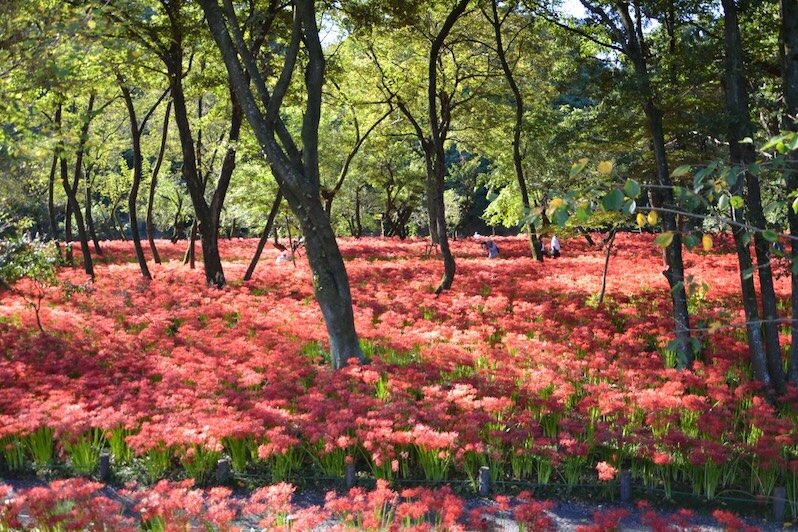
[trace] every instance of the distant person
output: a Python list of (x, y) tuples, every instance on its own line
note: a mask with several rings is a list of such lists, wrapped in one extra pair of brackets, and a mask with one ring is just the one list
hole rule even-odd
[(546, 254), (546, 247), (542, 236), (538, 234), (536, 242), (539, 250), (541, 254), (545, 256)]
[(560, 249), (561, 251), (560, 243), (556, 235), (553, 235), (551, 239), (551, 245), (550, 243), (551, 252), (551, 256), (554, 258), (560, 257)]
[(482, 241), (481, 246), (487, 251), (489, 259), (493, 259), (498, 257), (500, 252), (498, 247), (494, 241), (490, 239)]

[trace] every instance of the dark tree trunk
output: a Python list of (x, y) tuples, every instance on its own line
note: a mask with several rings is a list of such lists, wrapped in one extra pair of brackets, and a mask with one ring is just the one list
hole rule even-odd
[[(81, 249), (84, 270), (94, 281), (94, 273), (88, 238), (79, 204), (77, 200), (77, 189), (82, 171), (82, 162), (90, 124), (92, 117), (92, 113), (95, 95), (91, 94), (87, 105), (86, 114), (81, 128), (78, 148), (76, 152), (75, 173), (71, 184), (69, 180), (67, 164), (63, 151), (63, 143), (60, 148), (61, 172), (62, 183), (67, 199), (67, 215), (66, 226), (69, 230), (66, 235), (68, 242), (71, 242), (71, 217), (74, 216), (78, 232)], [(72, 262), (71, 247), (67, 245), (67, 261)], [(61, 125), (59, 111), (57, 120), (59, 129)]]
[[(428, 90), (427, 94), (430, 129), (430, 150), (433, 155), (433, 173), (428, 180), (428, 194), (431, 198), (430, 203), (434, 209), (434, 222), (437, 226), (437, 232), (444, 268), (444, 273), (439, 285), (435, 291), (436, 295), (451, 288), (456, 271), (456, 264), (449, 246), (445, 215), (445, 209), (443, 196), (446, 171), (444, 145), (451, 122), (451, 105), (450, 96), (438, 90), (437, 83), (439, 55), (447, 37), (456, 22), (465, 10), (469, 0), (459, 0), (455, 6), (448, 14), (440, 31), (432, 43), (428, 60)], [(438, 107), (440, 102), (440, 115)]]
[(746, 323), (747, 339), (754, 379), (763, 383), (766, 387), (770, 387), (771, 381), (768, 369), (764, 341), (760, 323), (758, 306), (753, 274), (753, 266), (749, 247), (747, 243), (747, 234), (744, 228), (734, 227), (733, 233), (740, 271), (742, 299)]
[(278, 189), (278, 191), (269, 213), (266, 224), (262, 232), (254, 255), (253, 256), (243, 279), (245, 281), (250, 281), (268, 239), (281, 203), (283, 198), (282, 191)]
[(65, 191), (67, 195), (67, 202), (65, 206), (64, 234), (65, 248), (65, 261), (72, 266), (74, 261), (72, 247), (73, 236), (72, 229), (72, 214), (71, 203), (69, 200), (69, 193), (67, 189), (71, 188), (68, 175), (68, 163), (63, 154), (60, 158), (60, 174), (63, 187), (65, 182), (67, 188)]
[[(48, 183), (48, 214), (51, 234), (51, 238), (56, 242), (58, 242), (58, 228), (56, 218), (54, 198), (55, 180), (59, 157), (58, 156), (58, 150), (54, 153)], [(60, 114), (60, 105), (57, 114)]]
[[(81, 247), (82, 259), (85, 273), (94, 281), (94, 275), (93, 264), (88, 243), (88, 240), (79, 204), (67, 176), (67, 179), (62, 179), (62, 183), (66, 194), (67, 194), (68, 202), (74, 215)], [(67, 174), (62, 174), (62, 178)]]
[(785, 384), (778, 333), (776, 298), (773, 283), (769, 254), (769, 243), (764, 237), (761, 231), (767, 227), (762, 207), (759, 177), (746, 170), (756, 159), (755, 149), (751, 143), (740, 144), (745, 137), (753, 137), (753, 129), (748, 115), (749, 105), (743, 60), (743, 51), (738, 21), (737, 8), (734, 0), (722, 0), (724, 16), (725, 72), (725, 93), (731, 164), (739, 179), (745, 177), (747, 188), (748, 221), (755, 227), (761, 230), (754, 233), (754, 240), (760, 284), (764, 323), (763, 324), (766, 357), (770, 383), (778, 394), (784, 393)]
[(143, 172), (143, 158), (141, 148), (141, 132), (132, 98), (129, 89), (119, 76), (120, 87), (128, 112), (132, 140), (133, 158), (133, 180), (128, 199), (129, 218), (132, 238), (137, 260), (143, 277), (148, 280), (153, 280), (148, 267), (141, 242), (137, 216), (138, 193)]
[[(224, 158), (210, 206), (209, 220), (201, 234), (203, 257), (209, 254), (220, 258), (218, 242), (220, 227), (220, 218), (226, 195), (236, 163), (236, 149), (243, 118), (242, 110), (231, 87), (230, 92), (232, 107), (231, 124), (228, 139), (229, 146)], [(221, 268), (214, 279), (213, 284), (220, 288), (224, 286), (226, 282)]]
[[(629, 3), (616, 2), (616, 8), (625, 29), (625, 39), (623, 50), (633, 63), (639, 96), (642, 101), (650, 132), (656, 167), (657, 180), (661, 188), (655, 197), (659, 205), (672, 207), (674, 203), (671, 178), (668, 166), (662, 117), (653, 92), (644, 49), (643, 34), (639, 24), (635, 24), (629, 13)], [(662, 218), (663, 228), (673, 234), (673, 239), (665, 252), (667, 268), (663, 273), (668, 281), (671, 295), (675, 328), (675, 342), (678, 364), (681, 368), (690, 367), (694, 358), (693, 345), (690, 330), (682, 252), (682, 238), (678, 230), (676, 216), (669, 212), (664, 212)]]
[[(182, 175), (190, 194), (195, 214), (197, 229), (192, 228), (192, 233), (195, 239), (197, 230), (203, 235), (203, 261), (206, 282), (210, 286), (223, 287), (225, 282), (218, 246), (213, 246), (213, 240), (208, 237), (212, 232), (211, 210), (204, 197), (205, 187), (199, 175), (194, 145), (182, 83), (183, 77), (182, 50), (181, 46), (182, 38), (179, 27), (173, 26), (174, 39), (170, 47), (166, 64), (170, 78), (170, 87), (173, 100), (174, 116), (179, 135), (183, 160)], [(193, 251), (193, 240), (189, 249)], [(193, 254), (188, 261), (192, 262)]]
[(608, 274), (608, 270), (612, 249), (617, 232), (617, 229), (613, 228), (604, 241), (605, 249), (605, 258), (603, 270), (601, 287), (598, 299), (598, 306), (602, 305), (605, 294)]
[(198, 228), (198, 224), (196, 218), (192, 222), (190, 233), (188, 240), (188, 244), (183, 260), (183, 264), (188, 264), (191, 270), (195, 268), (196, 243)]
[(96, 232), (92, 212), (92, 180), (91, 176), (92, 164), (85, 170), (85, 179), (86, 183), (85, 190), (85, 217), (87, 229), (94, 246), (95, 253), (101, 257), (103, 254)]
[(167, 142), (169, 118), (172, 104), (171, 100), (167, 102), (161, 134), (161, 142), (155, 166), (153, 169), (149, 188), (148, 203), (146, 218), (146, 231), (150, 249), (156, 264), (161, 264), (161, 260), (155, 243), (154, 234), (153, 212), (154, 208), (154, 201), (159, 172), (163, 162)]
[[(521, 151), (521, 136), (523, 124), (524, 108), (524, 103), (522, 95), (513, 75), (512, 69), (508, 63), (503, 43), (501, 28), (502, 24), (498, 10), (498, 0), (491, 0), (491, 15), (486, 14), (494, 30), (497, 53), (506, 79), (514, 96), (515, 106), (515, 120), (513, 136), (513, 160), (515, 172), (520, 191), (525, 217), (529, 217), (531, 212), (531, 205), (523, 169), (523, 163)], [(525, 222), (524, 227), (527, 233), (533, 257), (540, 262), (544, 260), (535, 225), (530, 222)]]
[(355, 227), (354, 236), (359, 239), (362, 235), (361, 207), (360, 192), (362, 189), (362, 185), (361, 187), (356, 188), (355, 199), (355, 214), (354, 212), (355, 220)]
[[(798, 0), (781, 0), (781, 30), (783, 42), (783, 89), (785, 104), (785, 128), (794, 132), (798, 132)], [(798, 385), (798, 272), (793, 271), (791, 278), (791, 288), (792, 292), (791, 313), (792, 317), (789, 379), (793, 384)], [(798, 151), (793, 151), (788, 157), (785, 169), (785, 177), (788, 193), (798, 190)], [(791, 237), (792, 261), (798, 260), (798, 215), (792, 209), (787, 208)]]
[[(252, 129), (291, 208), (297, 216), (306, 239), (308, 260), (313, 274), (314, 291), (327, 327), (333, 368), (342, 368), (349, 357), (364, 358), (355, 330), (350, 288), (344, 264), (329, 220), (321, 203), (318, 158), (318, 128), (324, 72), (324, 58), (319, 39), (314, 2), (310, 0), (296, 0), (291, 41), (287, 50), (284, 68), (273, 91), (269, 93), (251, 50), (245, 43), (231, 3), (227, 3), (227, 24), (216, 0), (200, 0), (208, 24), (225, 63), (232, 86)], [(300, 43), (305, 45), (307, 56), (305, 75), (306, 105), (301, 131), (302, 145), (301, 152), (279, 116), (281, 100), (288, 88)], [(259, 95), (256, 101), (253, 90)], [(258, 104), (259, 100), (265, 111)]]
[(122, 198), (120, 195), (114, 202), (110, 210), (110, 216), (112, 224), (118, 235), (120, 240), (124, 241), (128, 240), (124, 232), (123, 227), (117, 216), (118, 209), (118, 205)]

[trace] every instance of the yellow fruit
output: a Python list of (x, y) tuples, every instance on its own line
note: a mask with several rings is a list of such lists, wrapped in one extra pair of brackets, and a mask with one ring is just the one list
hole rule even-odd
[(712, 249), (713, 245), (713, 240), (710, 234), (704, 234), (702, 238), (702, 244), (704, 251), (709, 251)]
[(656, 225), (658, 221), (658, 214), (654, 211), (650, 211), (647, 216), (647, 220), (649, 225)]
[(638, 213), (636, 217), (637, 226), (642, 227), (646, 225), (646, 216), (642, 213)]
[(549, 205), (551, 209), (556, 209), (562, 206), (564, 203), (563, 199), (558, 197), (554, 197), (551, 201)]
[(598, 165), (597, 169), (600, 174), (606, 175), (611, 173), (613, 169), (614, 165), (612, 161), (601, 161)]

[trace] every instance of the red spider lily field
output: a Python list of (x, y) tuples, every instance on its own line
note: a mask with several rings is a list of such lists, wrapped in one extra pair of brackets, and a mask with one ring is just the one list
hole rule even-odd
[[(471, 530), (492, 527), (505, 518), (526, 531), (557, 529), (550, 512), (557, 497), (578, 494), (609, 500), (616, 498), (621, 471), (630, 471), (641, 524), (653, 530), (690, 530), (692, 512), (672, 507), (667, 517), (644, 501), (690, 500), (714, 515), (715, 529), (746, 530), (723, 497), (736, 496), (769, 511), (776, 493), (784, 493), (786, 520), (798, 516), (798, 391), (793, 388), (775, 406), (766, 401), (751, 378), (739, 294), (739, 272), (731, 247), (719, 237), (713, 250), (686, 254), (694, 326), (703, 348), (692, 370), (677, 370), (667, 346), (671, 338), (670, 301), (660, 253), (651, 234), (620, 234), (610, 261), (606, 298), (598, 303), (605, 254), (577, 238), (563, 242), (563, 257), (535, 262), (524, 238), (497, 238), (502, 257), (489, 261), (473, 239), (452, 242), (459, 266), (453, 289), (437, 297), (433, 292), (441, 270), (438, 258), (425, 256), (424, 240), (352, 239), (340, 241), (352, 287), (357, 328), (370, 363), (331, 371), (325, 353), (326, 333), (305, 259), (275, 265), (276, 251), (265, 253), (252, 281), (240, 282), (257, 242), (232, 239), (221, 244), (229, 286), (221, 290), (205, 288), (203, 273), (181, 264), (183, 246), (159, 241), (165, 264), (152, 266), (154, 281), (142, 281), (129, 242), (107, 242), (92, 285), (75, 269), (60, 269), (58, 286), (45, 288), (38, 329), (31, 304), (38, 287), (26, 280), (0, 296), (0, 471), (6, 479), (45, 479), (27, 488), (0, 484), (0, 528), (184, 529), (188, 527), (234, 528)], [(598, 513), (582, 530), (613, 530), (625, 521), (623, 507)], [(487, 468), (496, 496), (489, 502), (473, 503), (481, 466)], [(94, 478), (103, 452), (110, 452), (113, 496)], [(296, 495), (309, 483), (330, 488), (327, 496), (312, 504), (296, 503)], [(227, 486), (215, 486), (219, 459), (227, 459), (232, 471)], [(788, 311), (789, 276), (776, 280), (783, 309)], [(350, 463), (357, 472), (355, 489), (341, 490)]]

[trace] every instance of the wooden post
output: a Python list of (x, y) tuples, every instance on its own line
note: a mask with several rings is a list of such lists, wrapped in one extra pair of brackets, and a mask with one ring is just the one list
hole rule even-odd
[(479, 470), (479, 478), (478, 487), (479, 495), (483, 497), (487, 497), (490, 493), (490, 472), (489, 467), (485, 466), (481, 466)]
[(620, 500), (625, 503), (630, 501), (631, 497), (631, 471), (627, 469), (623, 469), (620, 473)]
[(345, 483), (346, 489), (350, 489), (354, 487), (355, 483), (356, 476), (356, 472), (355, 467), (353, 463), (345, 463)]
[(106, 482), (110, 479), (110, 453), (107, 451), (102, 451), (99, 456), (99, 470), (98, 474), (101, 481)]
[(228, 458), (222, 458), (217, 461), (216, 474), (216, 484), (223, 485), (229, 483), (231, 475), (231, 471), (230, 462)]
[(776, 487), (774, 491), (773, 503), (774, 519), (777, 526), (782, 526), (785, 520), (786, 500), (786, 491), (784, 487)]

